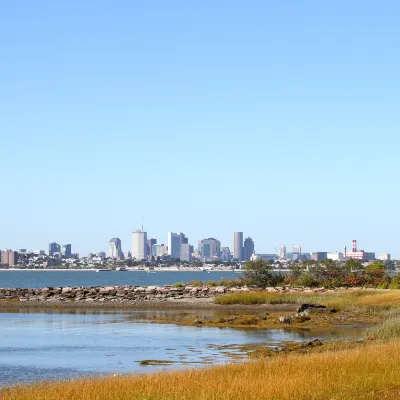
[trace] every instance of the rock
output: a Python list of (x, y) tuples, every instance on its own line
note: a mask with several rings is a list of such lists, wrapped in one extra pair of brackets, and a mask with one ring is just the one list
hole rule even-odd
[(295, 313), (294, 319), (295, 317), (295, 322), (302, 323), (310, 320), (311, 318), (306, 315), (305, 315), (302, 313), (297, 313), (296, 315)]
[(301, 313), (307, 310), (313, 309), (312, 310), (314, 311), (325, 310), (327, 307), (323, 305), (315, 304), (310, 304), (304, 303), (306, 304), (301, 304), (299, 308), (298, 306), (297, 313)]
[(228, 322), (234, 322), (237, 318), (233, 316), (232, 316), (228, 318), (227, 321)]
[(204, 324), (203, 323), (200, 319), (196, 319), (193, 321), (193, 324), (198, 325)]
[(318, 339), (314, 339), (316, 340), (311, 341), (300, 346), (301, 348), (314, 347), (321, 346), (324, 344)]
[(72, 292), (72, 288), (70, 287), (65, 287), (63, 288), (61, 293), (64, 294), (66, 294)]
[(291, 324), (292, 322), (292, 317), (288, 316), (280, 316), (279, 318), (279, 322), (285, 324)]

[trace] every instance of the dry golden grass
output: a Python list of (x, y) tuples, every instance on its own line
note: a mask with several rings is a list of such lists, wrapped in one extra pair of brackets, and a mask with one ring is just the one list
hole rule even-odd
[(241, 363), (201, 370), (190, 370), (181, 372), (161, 373), (142, 376), (113, 377), (94, 379), (85, 379), (68, 382), (46, 383), (31, 386), (0, 391), (0, 400), (43, 400), (47, 399), (82, 400), (203, 400), (208, 399), (229, 400), (244, 399), (249, 400), (272, 399), (278, 400), (283, 399), (311, 400), (322, 399), (340, 400), (347, 399), (383, 399), (396, 400), (400, 398), (400, 342), (389, 342), (387, 343), (373, 343), (349, 349), (306, 355), (295, 354), (254, 362)]
[(215, 299), (215, 303), (224, 305), (241, 304), (288, 304), (317, 303), (322, 304), (333, 308), (342, 309), (354, 306), (373, 306), (385, 308), (389, 308), (393, 306), (400, 306), (400, 290), (356, 290), (352, 291), (315, 293), (317, 292), (307, 293), (302, 292), (296, 293), (282, 293), (252, 292), (236, 293), (220, 296)]

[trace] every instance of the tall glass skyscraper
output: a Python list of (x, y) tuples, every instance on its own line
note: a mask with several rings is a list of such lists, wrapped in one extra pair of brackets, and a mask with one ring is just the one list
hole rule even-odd
[(238, 260), (239, 261), (243, 261), (243, 232), (234, 232), (234, 259)]

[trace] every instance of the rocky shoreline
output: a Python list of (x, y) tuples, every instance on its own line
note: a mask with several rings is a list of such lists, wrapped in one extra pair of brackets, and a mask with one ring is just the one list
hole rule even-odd
[[(256, 289), (245, 287), (236, 287), (230, 288), (222, 286), (188, 286), (178, 287), (177, 286), (149, 286), (145, 287), (137, 286), (73, 287), (47, 287), (38, 289), (26, 288), (0, 288), (0, 301), (10, 302), (14, 301), (21, 302), (35, 303), (39, 302), (44, 303), (74, 302), (85, 303), (128, 303), (132, 304), (148, 302), (160, 303), (161, 302), (182, 300), (185, 301), (210, 301), (218, 295), (241, 292), (248, 292)], [(307, 288), (271, 287), (263, 290), (274, 293), (325, 292), (355, 290), (359, 290), (362, 288), (354, 288), (348, 289), (344, 288), (332, 289), (317, 288), (313, 289)]]

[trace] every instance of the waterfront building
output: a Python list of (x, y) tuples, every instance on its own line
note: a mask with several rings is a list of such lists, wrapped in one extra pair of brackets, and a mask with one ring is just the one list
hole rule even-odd
[(114, 259), (118, 259), (118, 260), (123, 258), (123, 253), (121, 244), (121, 240), (118, 238), (112, 238), (109, 243), (109, 257)]
[(61, 248), (60, 244), (56, 243), (57, 242), (53, 242), (49, 244), (49, 256), (53, 256), (55, 252), (56, 253), (61, 253)]
[(254, 252), (254, 244), (253, 240), (249, 237), (248, 237), (244, 240), (243, 251), (243, 261), (247, 261), (250, 260), (251, 257)]
[(192, 247), (187, 243), (183, 243), (182, 245), (181, 243), (180, 259), (181, 261), (185, 261), (190, 262), (192, 259), (192, 250), (191, 252)]
[(133, 232), (132, 233), (132, 258), (133, 258), (140, 261), (146, 259), (147, 255), (147, 232), (145, 232), (141, 230), (137, 230)]
[(166, 246), (163, 244), (153, 244), (152, 247), (152, 253), (151, 251), (152, 256), (157, 257), (161, 257), (165, 256), (168, 252), (167, 251), (167, 246)]
[(234, 232), (234, 259), (236, 259), (238, 261), (243, 261), (243, 232)]
[(179, 232), (168, 232), (168, 254), (170, 255), (171, 259), (180, 259), (181, 251), (181, 245), (183, 244), (187, 244), (188, 240), (183, 233)]
[(70, 258), (72, 255), (72, 248), (71, 244), (67, 244), (62, 246), (61, 251), (62, 256), (66, 258)]
[(281, 245), (280, 248), (280, 257), (281, 259), (285, 259), (286, 257), (286, 247), (285, 245)]
[(6, 249), (6, 250), (1, 252), (1, 264), (5, 265), (12, 266), (16, 265), (18, 261), (18, 252), (10, 250), (11, 249)]
[(209, 239), (204, 239), (199, 242), (199, 248), (201, 259), (201, 261), (212, 261), (220, 258), (221, 248), (220, 241), (214, 238), (207, 238)]
[(152, 246), (156, 244), (157, 244), (157, 239), (153, 238), (149, 238), (151, 239), (147, 239), (147, 253), (148, 255), (152, 255)]

